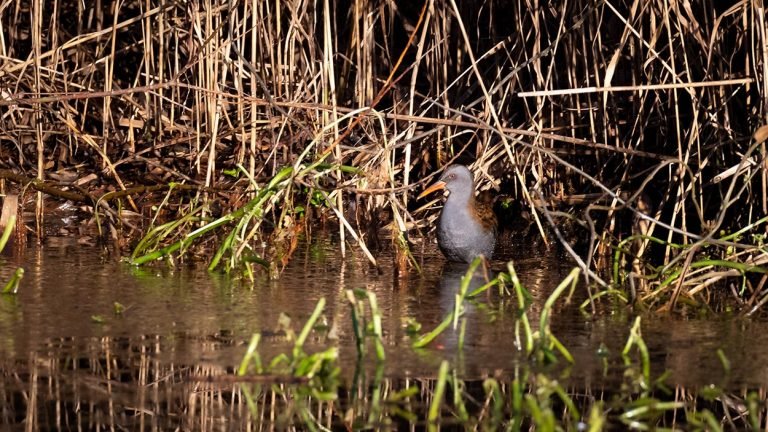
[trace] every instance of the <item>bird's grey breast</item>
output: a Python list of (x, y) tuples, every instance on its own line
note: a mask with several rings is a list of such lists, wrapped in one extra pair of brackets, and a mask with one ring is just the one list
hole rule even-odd
[(438, 229), (438, 241), (442, 250), (450, 260), (468, 262), (478, 255), (483, 255), (490, 259), (495, 243), (494, 231), (485, 229), (477, 218), (470, 212), (468, 203), (458, 203), (449, 199), (441, 213)]

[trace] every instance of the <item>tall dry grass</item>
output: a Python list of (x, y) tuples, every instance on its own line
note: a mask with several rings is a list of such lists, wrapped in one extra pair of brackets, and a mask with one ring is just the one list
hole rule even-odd
[[(295, 168), (290, 184), (263, 210), (277, 231), (287, 231), (303, 213), (293, 210), (315, 208), (340, 219), (339, 236), (367, 251), (374, 234), (360, 227), (390, 222), (402, 246), (412, 224), (425, 225), (412, 196), (436, 169), (453, 162), (472, 163), (481, 189), (494, 188), (519, 201), (548, 242), (561, 242), (596, 285), (639, 284), (638, 299), (673, 307), (680, 295), (693, 296), (734, 275), (758, 274), (741, 279), (751, 305), (762, 304), (766, 195), (765, 144), (751, 137), (766, 120), (768, 48), (765, 12), (761, 2), (741, 1), (727, 7), (713, 1), (486, 2), (300, 1), (165, 1), (79, 2), (15, 0), (0, 4), (0, 99), (3, 178), (21, 174), (40, 180), (67, 177), (61, 189), (74, 187), (119, 227), (120, 211), (132, 210), (153, 217), (151, 207), (166, 198), (168, 215), (188, 213), (201, 204), (200, 221), (238, 205), (287, 165)], [(151, 190), (137, 186), (166, 185), (183, 182), (187, 188)], [(38, 233), (43, 219), (42, 195), (37, 196)], [(565, 232), (563, 218), (576, 222), (572, 233)], [(264, 240), (260, 225), (248, 240)], [(236, 178), (226, 174), (238, 166), (244, 168)]]

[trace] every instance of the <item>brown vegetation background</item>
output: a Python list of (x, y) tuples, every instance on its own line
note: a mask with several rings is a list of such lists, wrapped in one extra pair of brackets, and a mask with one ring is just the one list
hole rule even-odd
[[(152, 206), (173, 196), (164, 209), (178, 215), (203, 205), (202, 216), (236, 208), (283, 167), (294, 166), (289, 186), (263, 209), (272, 218), (268, 227), (288, 227), (313, 207), (341, 220), (340, 233), (366, 249), (371, 236), (353, 222), (377, 220), (382, 211), (401, 233), (424, 218), (413, 198), (434, 171), (448, 163), (471, 163), (480, 189), (496, 189), (532, 214), (532, 221), (549, 240), (569, 243), (558, 229), (563, 219), (575, 220), (576, 237), (588, 244), (573, 254), (585, 269), (595, 268), (601, 245), (616, 245), (629, 230), (621, 217), (645, 224), (641, 232), (659, 240), (664, 265), (689, 265), (703, 246), (719, 248), (714, 254), (732, 261), (753, 263), (761, 234), (766, 208), (765, 148), (751, 137), (766, 120), (767, 26), (762, 1), (741, 1), (727, 7), (715, 1), (434, 1), (420, 2), (359, 0), (281, 1), (14, 1), (0, 3), (0, 134), (3, 177), (13, 181), (12, 174), (45, 181), (34, 186), (80, 193), (84, 201), (102, 198), (101, 211), (118, 220), (122, 209), (153, 217)], [(740, 238), (720, 239), (740, 228), (748, 228)], [(173, 182), (187, 185), (170, 195), (167, 186)], [(45, 210), (38, 194), (38, 217)], [(641, 256), (647, 245), (640, 245), (633, 252)]]

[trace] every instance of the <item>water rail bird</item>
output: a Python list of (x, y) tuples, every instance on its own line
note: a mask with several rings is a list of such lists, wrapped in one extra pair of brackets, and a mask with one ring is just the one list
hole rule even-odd
[(474, 182), (472, 172), (464, 165), (452, 165), (444, 171), (439, 180), (424, 190), (418, 197), (419, 199), (435, 191), (444, 189), (448, 191), (448, 196), (439, 218), (437, 232), (438, 244), (442, 252), (449, 261), (470, 263), (476, 256), (483, 255), (489, 260), (492, 256), (496, 240), (497, 225), (496, 217), (491, 206), (487, 203), (476, 199), (474, 192)]

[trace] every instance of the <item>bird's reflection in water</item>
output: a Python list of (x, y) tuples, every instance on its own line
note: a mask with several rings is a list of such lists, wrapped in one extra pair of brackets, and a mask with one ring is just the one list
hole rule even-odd
[[(461, 301), (459, 294), (463, 288), (462, 283), (472, 265), (463, 263), (446, 262), (442, 269), (441, 277), (437, 285), (440, 310), (444, 319), (455, 311), (457, 302)], [(464, 299), (459, 307), (460, 314), (457, 328), (454, 329), (453, 324), (443, 332), (438, 341), (442, 348), (450, 352), (454, 351), (459, 348), (459, 341), (461, 333), (461, 320), (465, 319), (470, 323), (476, 320), (477, 306), (473, 299)], [(465, 293), (469, 294), (482, 287), (495, 277), (495, 273), (482, 264), (476, 267), (470, 278), (466, 287)], [(463, 337), (466, 344), (471, 344), (474, 338), (473, 333), (476, 326), (468, 324), (465, 328)]]

